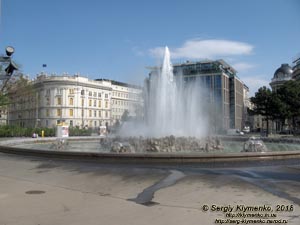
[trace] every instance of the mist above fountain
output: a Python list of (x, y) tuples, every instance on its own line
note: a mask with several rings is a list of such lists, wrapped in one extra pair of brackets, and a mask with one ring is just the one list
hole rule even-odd
[(207, 117), (204, 112), (204, 105), (203, 101), (201, 83), (196, 80), (193, 82), (185, 82), (183, 76), (178, 75), (174, 76), (172, 64), (170, 58), (170, 53), (168, 47), (165, 47), (165, 52), (162, 66), (155, 71), (152, 71), (145, 85), (144, 109), (145, 119), (144, 124), (126, 124), (120, 135), (131, 136), (163, 137), (172, 135), (177, 136), (184, 136), (203, 137), (207, 135), (208, 126), (207, 121)]

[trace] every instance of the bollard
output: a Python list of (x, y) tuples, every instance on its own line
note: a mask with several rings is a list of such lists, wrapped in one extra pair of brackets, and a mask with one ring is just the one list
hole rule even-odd
[(41, 137), (44, 138), (44, 130), (42, 130), (41, 133)]

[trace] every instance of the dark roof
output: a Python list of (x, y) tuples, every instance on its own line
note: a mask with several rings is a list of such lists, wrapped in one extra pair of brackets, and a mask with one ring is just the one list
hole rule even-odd
[(288, 77), (292, 77), (293, 70), (292, 69), (288, 64), (282, 64), (281, 67), (280, 67), (276, 70), (274, 74), (274, 78), (281, 78)]
[(117, 85), (125, 87), (133, 88), (138, 89), (142, 89), (141, 86), (136, 85), (132, 84), (130, 84), (126, 83), (113, 80), (101, 78), (99, 79), (95, 79), (95, 81), (110, 81), (113, 85)]

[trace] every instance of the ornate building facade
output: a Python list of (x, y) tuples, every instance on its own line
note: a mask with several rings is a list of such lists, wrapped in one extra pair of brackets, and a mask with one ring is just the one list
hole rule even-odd
[[(18, 96), (12, 96), (14, 103), (10, 105), (9, 110), (8, 122), (12, 125), (17, 125), (29, 127), (52, 127), (62, 122), (64, 122), (72, 126), (96, 128), (102, 125), (113, 125), (117, 119), (119, 119), (124, 111), (128, 110), (131, 115), (135, 114), (133, 106), (141, 104), (141, 88), (128, 84), (105, 79), (91, 80), (85, 77), (77, 75), (70, 76), (66, 75), (59, 76), (53, 75), (40, 74), (31, 82), (33, 86), (33, 90)], [(119, 96), (119, 92), (126, 93)]]

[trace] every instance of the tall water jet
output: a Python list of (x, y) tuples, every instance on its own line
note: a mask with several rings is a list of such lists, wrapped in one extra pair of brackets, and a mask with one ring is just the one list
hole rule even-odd
[(149, 78), (147, 88), (145, 102), (145, 113), (147, 124), (145, 128), (146, 130), (145, 134), (148, 136), (160, 137), (169, 135), (182, 136), (205, 136), (207, 131), (207, 120), (204, 114), (204, 105), (202, 101), (203, 100), (201, 92), (202, 92), (201, 83), (195, 79), (194, 82), (185, 82), (184, 77), (179, 75), (174, 78), (172, 63), (171, 65), (170, 54), (168, 47), (165, 47), (165, 53), (162, 66), (156, 71), (152, 72)]

